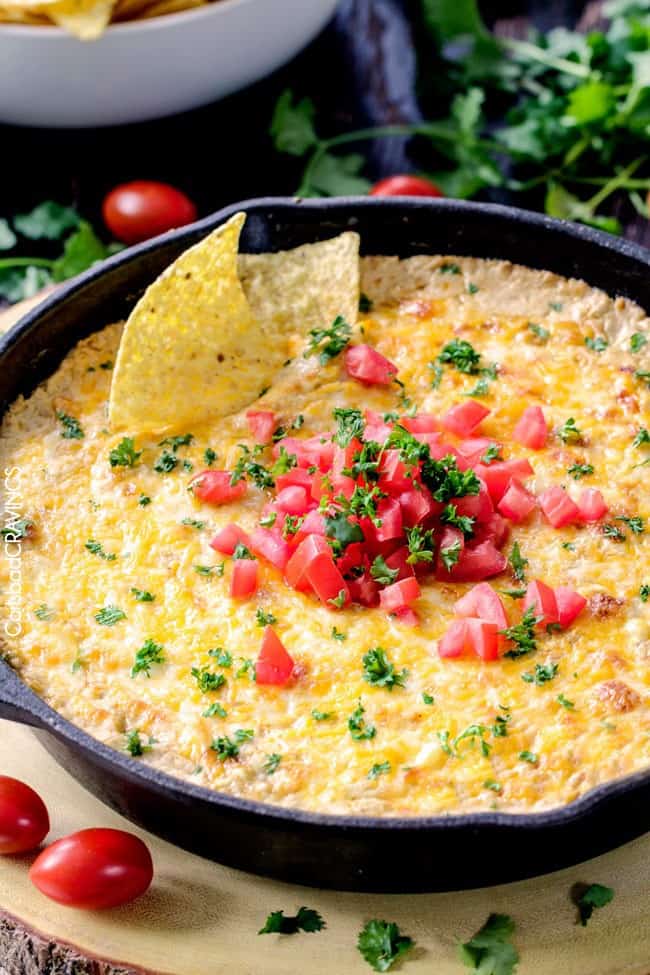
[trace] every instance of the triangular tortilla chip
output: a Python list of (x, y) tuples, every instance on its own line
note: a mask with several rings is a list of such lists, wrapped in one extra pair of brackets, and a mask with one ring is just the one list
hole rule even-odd
[(357, 320), (360, 283), (359, 234), (346, 232), (334, 238), (272, 254), (240, 254), (238, 264), (241, 281), (254, 314), (271, 342), (282, 343), (290, 334), (298, 332), (305, 335), (314, 327), (328, 325), (340, 314), (353, 326)]
[(156, 432), (206, 418), (234, 413), (256, 399), (267, 384), (275, 368), (268, 351), (268, 341), (252, 314), (237, 274), (237, 254), (239, 237), (246, 215), (240, 213), (180, 256), (147, 290), (130, 314), (123, 333), (113, 376), (109, 408), (111, 428)]
[(115, 0), (61, 0), (47, 6), (44, 10), (49, 18), (57, 25), (81, 40), (86, 41), (94, 40), (103, 34), (111, 19)]

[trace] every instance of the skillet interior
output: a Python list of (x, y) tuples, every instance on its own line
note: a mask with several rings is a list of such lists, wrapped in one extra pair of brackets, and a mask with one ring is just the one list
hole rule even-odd
[[(61, 718), (31, 692), (4, 664), (0, 664), (0, 715), (34, 724), (45, 747), (81, 782), (124, 815), (181, 846), (233, 866), (304, 884), (345, 889), (388, 891), (452, 889), (491, 884), (538, 874), (596, 855), (647, 830), (650, 771), (602, 786), (567, 807), (536, 814), (481, 813), (450, 817), (371, 819), (324, 816), (277, 808), (214, 793), (170, 777), (110, 750)], [(64, 288), (29, 316), (0, 345), (0, 398), (3, 410), (20, 393), (28, 393), (52, 371), (80, 338), (126, 314), (146, 285), (178, 254), (241, 208), (249, 214), (242, 241), (244, 251), (260, 252), (285, 249), (352, 229), (360, 230), (364, 253), (386, 254), (449, 253), (502, 258), (580, 278), (612, 294), (620, 294), (650, 308), (649, 257), (642, 249), (594, 231), (513, 209), (451, 201), (384, 201), (363, 199), (328, 201), (259, 200), (226, 209), (187, 230), (177, 231), (127, 252)]]

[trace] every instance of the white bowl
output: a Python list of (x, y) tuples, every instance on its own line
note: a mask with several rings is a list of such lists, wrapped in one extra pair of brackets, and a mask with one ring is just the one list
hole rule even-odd
[(313, 38), (333, 14), (339, 0), (217, 0), (207, 6), (160, 17), (111, 25), (97, 41), (83, 42), (55, 27), (0, 24), (0, 122), (39, 127), (84, 127), (128, 123), (165, 116), (213, 101), (256, 81), (286, 62)]

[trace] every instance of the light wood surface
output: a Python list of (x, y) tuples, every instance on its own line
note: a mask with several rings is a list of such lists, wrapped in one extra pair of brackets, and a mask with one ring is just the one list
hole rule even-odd
[[(518, 975), (649, 975), (650, 966), (650, 835), (589, 863), (531, 881), (459, 893), (422, 895), (364, 895), (300, 888), (244, 874), (198, 858), (136, 829), (151, 847), (156, 869), (155, 884), (142, 899), (118, 909), (91, 913), (62, 908), (45, 898), (30, 885), (26, 870), (32, 857), (0, 857), (0, 975), (120, 975), (138, 971), (168, 975), (358, 975), (371, 972), (355, 948), (360, 927), (372, 917), (396, 921), (417, 943), (417, 948), (401, 966), (406, 975), (462, 975), (466, 970), (456, 957), (457, 938), (468, 939), (492, 910), (512, 915), (517, 925), (515, 939), (521, 958)], [(28, 729), (0, 721), (0, 773), (17, 775), (39, 790), (53, 816), (50, 841), (79, 828), (101, 825), (135, 829), (91, 796), (52, 760)], [(328, 925), (322, 933), (290, 936), (256, 935), (270, 911), (280, 909), (293, 914), (301, 904), (320, 911)], [(578, 927), (568, 891), (575, 882), (600, 882), (616, 888), (613, 904), (597, 912), (587, 928)]]

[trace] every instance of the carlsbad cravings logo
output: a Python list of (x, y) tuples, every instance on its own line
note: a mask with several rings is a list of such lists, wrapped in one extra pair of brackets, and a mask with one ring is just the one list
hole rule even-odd
[(15, 467), (4, 469), (4, 503), (2, 533), (4, 556), (9, 562), (8, 584), (5, 594), (7, 613), (3, 622), (5, 634), (10, 637), (18, 637), (22, 631), (23, 606), (21, 557), (22, 553), (22, 542), (29, 532), (30, 524), (22, 515), (23, 501), (20, 482), (21, 478), (20, 470)]

